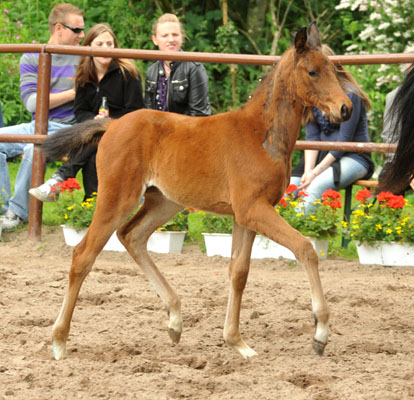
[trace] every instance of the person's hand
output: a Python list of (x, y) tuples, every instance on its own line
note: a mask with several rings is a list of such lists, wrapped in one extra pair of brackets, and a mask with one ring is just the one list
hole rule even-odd
[(105, 115), (99, 114), (98, 114), (94, 117), (95, 121), (97, 119), (101, 119), (105, 118)]
[(302, 176), (301, 183), (298, 188), (300, 190), (304, 190), (308, 187), (315, 177), (316, 176), (312, 169), (311, 171), (305, 172)]

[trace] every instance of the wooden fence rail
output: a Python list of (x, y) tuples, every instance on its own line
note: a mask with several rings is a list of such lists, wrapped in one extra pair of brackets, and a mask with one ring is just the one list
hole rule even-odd
[[(39, 146), (47, 134), (47, 127), (49, 108), (50, 76), (51, 66), (51, 54), (66, 54), (99, 56), (122, 57), (135, 59), (150, 60), (195, 61), (206, 63), (222, 63), (260, 65), (271, 65), (279, 60), (280, 56), (249, 55), (193, 52), (164, 52), (156, 50), (116, 49), (110, 50), (79, 46), (64, 46), (45, 44), (0, 44), (0, 53), (39, 53), (38, 87), (36, 108), (35, 135), (16, 135), (8, 134), (0, 135), (0, 142), (13, 142), (34, 143), (34, 149), (32, 175), (32, 187), (36, 187), (43, 183), (45, 170), (45, 162), (44, 157)], [(295, 149), (340, 150), (347, 151), (376, 152), (389, 153), (395, 151), (395, 145), (380, 143), (328, 142), (315, 142), (297, 141)], [(330, 57), (333, 62), (349, 65), (376, 64), (407, 63), (414, 63), (414, 54), (397, 53), (397, 54), (353, 55), (338, 55)], [(42, 203), (31, 196), (29, 217), (28, 236), (29, 240), (40, 240), (41, 236), (42, 208)]]

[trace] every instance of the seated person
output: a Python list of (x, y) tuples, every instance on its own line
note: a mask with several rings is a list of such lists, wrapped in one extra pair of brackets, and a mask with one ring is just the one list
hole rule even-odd
[[(2, 212), (6, 211), (3, 221), (3, 230), (11, 230), (27, 221), (29, 213), (30, 198), (28, 192), (31, 185), (33, 152), (34, 144), (0, 142), (0, 188), (5, 194), (8, 200)], [(75, 95), (73, 76), (79, 57), (74, 55), (64, 54), (52, 54), (47, 134), (53, 134), (56, 130), (71, 126), (76, 121), (73, 109), (73, 102)], [(50, 34), (47, 44), (78, 46), (84, 35), (84, 26), (83, 11), (69, 3), (61, 3), (54, 6), (49, 15), (48, 21)], [(0, 134), (35, 134), (35, 115), (37, 99), (37, 92), (39, 65), (39, 53), (24, 53), (20, 59), (20, 92), (22, 101), (26, 109), (32, 113), (32, 122), (0, 128)], [(14, 194), (11, 198), (11, 185), (7, 159), (21, 154), (24, 153), (16, 178)]]
[[(75, 86), (76, 92), (74, 106), (76, 121), (81, 122), (92, 119), (106, 118), (107, 113), (99, 112), (103, 97), (107, 98), (110, 118), (119, 118), (127, 113), (144, 107), (141, 83), (136, 66), (131, 60), (106, 57), (99, 57), (81, 56), (75, 77)], [(83, 168), (83, 178), (85, 193), (85, 198), (91, 197), (93, 193), (97, 191), (97, 181), (95, 161), (96, 147), (88, 146), (73, 158), (59, 168), (50, 179), (40, 186), (29, 190), (30, 194), (42, 201), (55, 201), (59, 193), (50, 189), (57, 183), (75, 177), (79, 169)], [(88, 30), (82, 45), (104, 48), (118, 48), (118, 42), (111, 28), (106, 24), (97, 24)]]

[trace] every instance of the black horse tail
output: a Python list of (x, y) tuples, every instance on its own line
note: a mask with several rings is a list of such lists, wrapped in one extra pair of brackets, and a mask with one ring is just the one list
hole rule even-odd
[(112, 119), (107, 118), (103, 119), (91, 120), (76, 124), (70, 127), (61, 129), (52, 135), (48, 136), (42, 144), (42, 148), (48, 161), (58, 160), (65, 156), (69, 156), (70, 159), (78, 152), (88, 145), (97, 145), (105, 132), (108, 128)]
[(414, 66), (413, 64), (396, 94), (390, 109), (391, 120), (394, 127), (396, 127), (394, 131), (394, 135), (398, 140), (397, 149), (391, 162), (379, 181), (377, 192), (385, 191), (389, 191), (393, 193), (399, 193), (405, 189), (409, 184), (414, 175)]

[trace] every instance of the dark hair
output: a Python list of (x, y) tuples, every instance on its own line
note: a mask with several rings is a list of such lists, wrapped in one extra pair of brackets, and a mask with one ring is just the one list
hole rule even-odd
[[(83, 87), (88, 81), (98, 82), (95, 66), (93, 62), (93, 56), (81, 56), (75, 75), (75, 87)], [(100, 23), (95, 25), (88, 30), (83, 41), (82, 46), (90, 46), (94, 39), (103, 33), (108, 32), (113, 37), (115, 49), (119, 47), (118, 41), (113, 31), (109, 25), (104, 23)], [(117, 59), (113, 58), (111, 62), (117, 63), (125, 77), (125, 71), (127, 70), (133, 78), (138, 79), (138, 71), (134, 63), (130, 60), (121, 58)]]
[(413, 138), (414, 126), (414, 69), (410, 68), (403, 82), (397, 91), (393, 101), (390, 107), (390, 124), (398, 128), (399, 132), (394, 132), (394, 136), (399, 134), (397, 149), (391, 162), (380, 179), (377, 191), (390, 191), (394, 193), (398, 193), (403, 189), (407, 187), (414, 175), (414, 142)]

